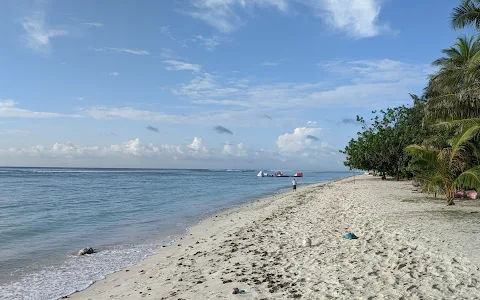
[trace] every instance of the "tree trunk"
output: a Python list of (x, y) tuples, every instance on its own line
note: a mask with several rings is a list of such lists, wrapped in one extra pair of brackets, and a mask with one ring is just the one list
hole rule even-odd
[(454, 191), (450, 190), (448, 190), (446, 194), (447, 198), (447, 206), (455, 205), (454, 200)]

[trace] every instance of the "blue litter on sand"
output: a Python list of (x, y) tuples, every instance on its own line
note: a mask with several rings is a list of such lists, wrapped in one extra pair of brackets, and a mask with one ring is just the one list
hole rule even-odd
[(344, 238), (349, 239), (358, 239), (358, 237), (354, 234), (350, 232), (349, 233), (345, 233), (343, 236)]

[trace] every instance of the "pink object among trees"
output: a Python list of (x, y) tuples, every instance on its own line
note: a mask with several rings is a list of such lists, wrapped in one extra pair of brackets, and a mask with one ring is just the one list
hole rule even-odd
[(477, 199), (478, 194), (477, 193), (476, 191), (471, 191), (469, 192), (467, 197), (470, 199), (474, 200)]

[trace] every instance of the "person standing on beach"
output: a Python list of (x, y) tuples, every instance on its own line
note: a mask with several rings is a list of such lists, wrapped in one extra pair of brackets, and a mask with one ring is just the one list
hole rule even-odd
[(292, 182), (293, 191), (297, 191), (296, 190), (297, 183), (295, 179), (293, 179)]

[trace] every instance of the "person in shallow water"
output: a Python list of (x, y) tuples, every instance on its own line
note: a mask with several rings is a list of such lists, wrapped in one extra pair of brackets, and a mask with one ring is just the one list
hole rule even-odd
[(292, 185), (293, 191), (297, 191), (296, 190), (297, 183), (295, 179), (292, 180)]

